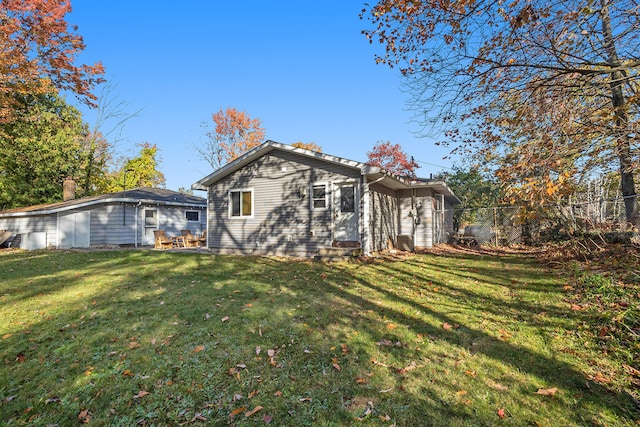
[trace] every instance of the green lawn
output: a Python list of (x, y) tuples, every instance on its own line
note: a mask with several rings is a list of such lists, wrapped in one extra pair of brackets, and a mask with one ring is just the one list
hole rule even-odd
[(534, 259), (516, 255), (486, 256), (475, 254), (440, 255), (430, 254), (347, 263), (326, 264), (282, 259), (148, 251), (0, 251), (0, 425), (99, 425), (189, 425), (452, 426), (637, 426), (639, 411), (632, 397), (637, 356), (632, 343), (623, 349), (603, 346), (597, 328), (603, 314), (576, 300), (579, 271), (569, 276), (548, 270)]

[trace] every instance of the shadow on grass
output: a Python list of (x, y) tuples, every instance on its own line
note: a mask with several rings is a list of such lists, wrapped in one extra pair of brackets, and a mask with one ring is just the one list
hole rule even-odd
[[(2, 282), (0, 305), (2, 311), (0, 389), (2, 419), (30, 425), (76, 422), (85, 409), (101, 424), (206, 423), (263, 424), (260, 417), (229, 417), (236, 409), (261, 404), (279, 425), (350, 424), (354, 415), (365, 414), (369, 400), (402, 425), (492, 425), (498, 421), (520, 425), (533, 419), (499, 420), (494, 413), (500, 403), (492, 393), (474, 407), (456, 398), (460, 385), (441, 380), (442, 371), (455, 370), (462, 357), (479, 364), (488, 378), (504, 381), (510, 371), (519, 373), (511, 388), (523, 388), (510, 399), (533, 412), (535, 385), (561, 388), (567, 425), (597, 425), (600, 412), (628, 421), (638, 417), (628, 396), (585, 380), (583, 373), (559, 357), (502, 339), (491, 329), (483, 329), (481, 319), (467, 322), (450, 314), (460, 309), (491, 314), (522, 313), (524, 325), (537, 326), (534, 316), (545, 310), (540, 327), (561, 328), (567, 314), (558, 307), (537, 306), (534, 300), (504, 299), (494, 292), (483, 292), (453, 282), (475, 280), (507, 290), (520, 290), (526, 281), (527, 292), (558, 292), (557, 288), (548, 289), (543, 278), (532, 283), (521, 260), (502, 259), (496, 269), (475, 264), (479, 259), (469, 255), (458, 259), (473, 264), (457, 270), (437, 257), (413, 257), (405, 262), (389, 261), (364, 265), (338, 264), (327, 265), (269, 258), (237, 257), (135, 251), (94, 253), (57, 252), (0, 257), (0, 265), (11, 273), (12, 283)], [(373, 373), (370, 386), (357, 386), (355, 381)], [(389, 349), (376, 344), (384, 338), (393, 342)], [(263, 390), (252, 402), (246, 399), (254, 390)], [(379, 392), (393, 386), (395, 394)], [(418, 344), (409, 341), (409, 337), (420, 338)], [(436, 277), (439, 270), (446, 270), (446, 275)], [(444, 331), (443, 324), (456, 326)], [(200, 423), (197, 414), (208, 419)]]

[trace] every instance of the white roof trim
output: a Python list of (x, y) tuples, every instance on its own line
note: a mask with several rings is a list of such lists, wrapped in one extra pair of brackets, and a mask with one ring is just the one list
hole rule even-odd
[(48, 215), (72, 210), (84, 208), (95, 205), (113, 203), (125, 204), (124, 203), (147, 205), (182, 206), (180, 207), (206, 209), (206, 205), (199, 204), (162, 201), (150, 199), (124, 198), (110, 198), (108, 199), (98, 199), (62, 207), (56, 207), (39, 210), (35, 209), (30, 211), (6, 213), (0, 213), (0, 218), (22, 217)]

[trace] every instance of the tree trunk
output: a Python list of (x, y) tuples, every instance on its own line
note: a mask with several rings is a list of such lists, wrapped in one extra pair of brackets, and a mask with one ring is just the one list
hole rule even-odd
[(640, 225), (640, 209), (638, 203), (638, 199), (635, 188), (635, 183), (632, 165), (632, 156), (630, 138), (627, 128), (628, 118), (626, 111), (626, 99), (623, 92), (623, 85), (624, 73), (620, 70), (621, 64), (618, 57), (611, 27), (611, 21), (608, 8), (608, 0), (600, 0), (602, 8), (601, 12), (604, 42), (609, 64), (613, 70), (610, 74), (610, 82), (611, 96), (615, 117), (615, 124), (616, 152), (620, 165), (621, 189), (624, 201), (627, 222), (635, 226)]

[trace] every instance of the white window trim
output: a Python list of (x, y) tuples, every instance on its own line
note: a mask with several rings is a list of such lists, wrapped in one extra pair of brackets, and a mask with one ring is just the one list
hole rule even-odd
[[(196, 210), (186, 210), (185, 213), (185, 220), (188, 222), (199, 223), (201, 218), (200, 213), (200, 211)], [(198, 219), (196, 220), (191, 220), (187, 218), (187, 213), (190, 213), (188, 212), (193, 212), (198, 214)]]
[[(329, 209), (330, 203), (330, 187), (328, 182), (315, 182), (311, 184), (310, 195), (310, 206), (311, 210), (322, 211), (320, 210), (325, 210)], [(314, 205), (313, 188), (317, 186), (325, 186), (325, 207), (315, 207)]]
[[(229, 190), (227, 195), (228, 205), (228, 219), (250, 219), (254, 217), (255, 210), (254, 189), (252, 188), (235, 188)], [(242, 215), (242, 206), (240, 206), (240, 216), (232, 216), (232, 206), (231, 193), (235, 192), (251, 192), (251, 215)]]

